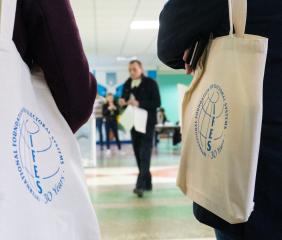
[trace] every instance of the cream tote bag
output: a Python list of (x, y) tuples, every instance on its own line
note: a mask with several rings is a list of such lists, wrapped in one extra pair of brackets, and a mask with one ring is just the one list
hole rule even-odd
[(21, 58), (12, 40), (16, 7), (16, 0), (2, 0), (2, 4), (0, 40), (0, 110), (1, 114), (0, 123), (0, 159), (1, 163), (0, 174), (0, 239), (11, 240), (94, 240), (99, 239), (99, 229), (94, 211), (88, 193), (80, 160), (80, 154), (77, 143), (69, 127), (57, 108), (42, 74), (31, 75), (30, 71)]
[[(183, 102), (182, 126), (183, 140), (183, 147), (178, 180), (178, 185), (192, 200), (228, 222), (233, 224), (246, 222), (253, 210), (254, 204), (253, 200), (260, 141), (262, 118), (262, 103), (263, 83), (268, 44), (268, 40), (263, 37), (245, 34), (245, 30), (247, 11), (247, 0), (229, 0), (230, 24), (230, 35), (214, 39), (211, 43), (205, 57), (199, 65), (189, 90), (186, 93)], [(233, 36), (233, 22), (237, 33)]]

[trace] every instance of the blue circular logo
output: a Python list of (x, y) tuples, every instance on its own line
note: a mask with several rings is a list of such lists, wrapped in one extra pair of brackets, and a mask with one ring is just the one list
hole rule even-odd
[(52, 202), (56, 196), (60, 193), (65, 183), (64, 170), (64, 157), (58, 143), (45, 123), (35, 115), (27, 109), (23, 108), (18, 115), (14, 125), (12, 136), (13, 155), (17, 170), (20, 177), (28, 192), (38, 201), (46, 204)]
[(216, 159), (222, 151), (224, 146), (224, 140), (225, 132), (228, 127), (228, 119), (229, 113), (228, 104), (224, 92), (220, 86), (213, 83), (205, 92), (202, 97), (198, 105), (195, 116), (195, 132), (196, 140), (201, 152), (205, 157), (209, 157), (211, 159)]

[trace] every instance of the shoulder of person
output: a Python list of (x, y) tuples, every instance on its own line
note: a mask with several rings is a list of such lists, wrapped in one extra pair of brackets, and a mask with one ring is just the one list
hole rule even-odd
[(132, 80), (133, 79), (129, 78), (125, 81), (124, 85), (126, 86), (130, 86), (132, 81)]
[(148, 83), (146, 84), (152, 85), (156, 85), (157, 83), (157, 81), (149, 77), (145, 76), (144, 75), (143, 80), (144, 80)]

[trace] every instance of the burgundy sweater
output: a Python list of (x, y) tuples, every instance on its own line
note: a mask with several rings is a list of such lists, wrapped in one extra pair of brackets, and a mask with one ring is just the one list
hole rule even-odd
[(87, 60), (82, 47), (81, 41), (69, 0), (18, 0), (14, 33), (14, 41), (19, 52), (23, 59), (30, 67), (34, 64), (38, 65), (43, 69), (46, 79), (56, 103), (62, 114), (74, 132), (87, 121), (91, 114), (96, 94), (96, 80), (89, 72), (89, 68)]

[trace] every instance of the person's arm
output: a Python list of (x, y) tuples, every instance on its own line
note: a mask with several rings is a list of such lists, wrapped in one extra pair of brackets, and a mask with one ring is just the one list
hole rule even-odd
[(148, 89), (149, 93), (149, 98), (145, 100), (139, 102), (139, 107), (149, 111), (152, 110), (154, 111), (161, 106), (161, 99), (158, 84), (153, 80), (152, 80), (150, 85), (150, 89)]
[(119, 103), (120, 107), (125, 108), (126, 108), (127, 104), (128, 99), (129, 101), (130, 96), (130, 92), (129, 81), (127, 80), (124, 85), (123, 88), (121, 98), (119, 99)]
[(120, 110), (119, 106), (115, 101), (114, 106), (116, 107), (115, 111), (115, 115), (118, 116), (120, 112)]
[(117, 118), (119, 114), (119, 111), (117, 107), (114, 111), (114, 115), (116, 119), (117, 119)]
[(160, 14), (160, 26), (158, 40), (158, 56), (161, 61), (172, 68), (178, 69), (185, 68), (185, 63), (183, 59), (184, 52), (191, 47), (192, 43), (200, 37), (208, 37), (212, 33), (216, 33), (220, 27), (221, 22), (228, 19), (228, 0), (169, 0)]
[(129, 80), (127, 80), (124, 85), (121, 98), (125, 99), (125, 101), (128, 101), (130, 97), (131, 87), (129, 83)]
[(31, 2), (29, 13), (32, 16), (24, 16), (30, 41), (29, 46), (31, 50), (34, 63), (40, 66), (44, 72), (46, 79), (56, 103), (62, 114), (74, 132), (80, 128), (89, 118), (92, 114), (93, 106), (96, 94), (96, 81), (93, 75), (89, 73), (89, 66), (83, 50), (79, 33), (71, 7), (69, 0), (30, 0), (25, 2)]
[(106, 119), (110, 114), (109, 105), (107, 103), (103, 105), (103, 115)]

